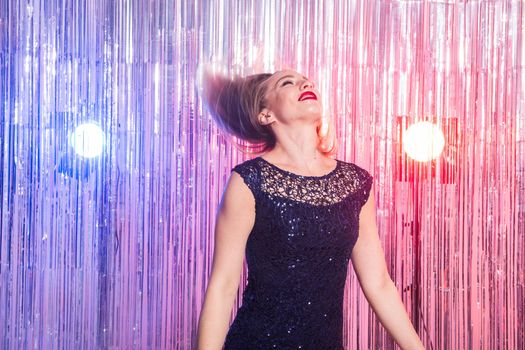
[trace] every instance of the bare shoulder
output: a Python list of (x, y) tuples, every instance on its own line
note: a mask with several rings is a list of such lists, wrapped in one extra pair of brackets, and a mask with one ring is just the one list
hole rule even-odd
[(242, 267), (244, 254), (247, 240), (255, 222), (255, 200), (253, 194), (244, 181), (243, 177), (236, 172), (232, 171), (224, 190), (218, 210), (215, 228), (215, 245), (212, 271), (210, 279), (209, 288), (216, 288), (231, 295), (237, 290), (239, 283), (239, 278)]
[(225, 187), (220, 206), (220, 211), (232, 211), (232, 214), (247, 213), (255, 209), (255, 197), (243, 178), (238, 172), (232, 171)]

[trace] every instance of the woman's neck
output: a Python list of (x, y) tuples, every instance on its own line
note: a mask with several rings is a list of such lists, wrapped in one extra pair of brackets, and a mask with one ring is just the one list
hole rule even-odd
[(277, 141), (275, 147), (267, 153), (268, 157), (278, 163), (288, 165), (292, 167), (303, 169), (317, 168), (320, 163), (325, 161), (325, 157), (319, 150), (319, 139), (315, 126), (306, 126), (302, 128), (297, 127), (280, 130), (275, 131)]

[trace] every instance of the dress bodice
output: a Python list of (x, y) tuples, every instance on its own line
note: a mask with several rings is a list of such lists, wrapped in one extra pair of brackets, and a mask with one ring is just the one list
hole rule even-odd
[(342, 349), (342, 317), (343, 295), (347, 271), (352, 249), (358, 239), (359, 215), (361, 208), (367, 200), (371, 189), (373, 178), (367, 171), (352, 163), (337, 160), (335, 168), (324, 176), (306, 176), (295, 174), (280, 168), (258, 156), (235, 166), (232, 170), (239, 173), (255, 198), (255, 222), (246, 244), (246, 259), (248, 267), (248, 282), (243, 295), (243, 302), (227, 335), (225, 349)]

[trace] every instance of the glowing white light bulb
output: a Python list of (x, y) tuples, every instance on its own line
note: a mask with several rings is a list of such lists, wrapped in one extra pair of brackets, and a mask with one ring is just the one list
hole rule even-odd
[(104, 144), (104, 133), (101, 128), (97, 125), (93, 123), (86, 123), (78, 126), (75, 130), (70, 136), (70, 142), (76, 153), (80, 156), (87, 158), (93, 158), (99, 156), (102, 152)]
[(442, 130), (436, 125), (429, 122), (418, 122), (408, 127), (403, 134), (403, 149), (408, 155), (408, 156), (417, 161), (422, 162), (428, 161), (439, 157), (443, 150), (445, 142), (444, 136)]

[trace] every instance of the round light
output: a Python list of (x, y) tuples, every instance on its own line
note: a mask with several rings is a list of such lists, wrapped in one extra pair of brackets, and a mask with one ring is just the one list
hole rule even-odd
[(93, 158), (99, 156), (102, 152), (104, 144), (104, 133), (100, 127), (96, 124), (92, 123), (86, 123), (78, 126), (75, 130), (70, 136), (70, 142), (76, 153), (80, 156), (87, 158)]
[(445, 142), (444, 136), (442, 130), (436, 125), (429, 122), (418, 122), (408, 127), (403, 134), (403, 149), (408, 155), (408, 156), (417, 161), (422, 162), (428, 161), (439, 157), (443, 150)]

